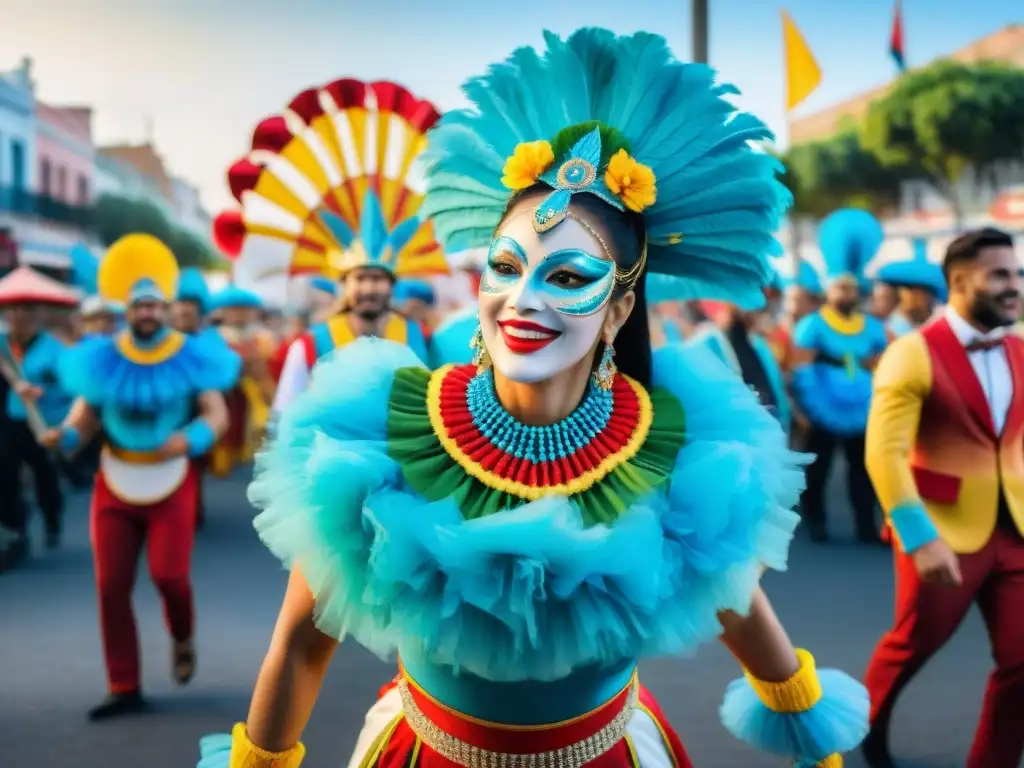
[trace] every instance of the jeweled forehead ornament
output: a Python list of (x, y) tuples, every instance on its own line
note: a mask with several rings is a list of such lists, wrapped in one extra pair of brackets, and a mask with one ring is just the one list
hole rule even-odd
[(537, 177), (555, 190), (539, 205), (534, 215), (534, 229), (540, 233), (549, 231), (567, 218), (572, 195), (584, 192), (594, 194), (619, 211), (627, 210), (625, 204), (610, 190), (599, 172), (602, 150), (600, 131), (596, 128), (578, 140), (560, 165), (553, 165)]

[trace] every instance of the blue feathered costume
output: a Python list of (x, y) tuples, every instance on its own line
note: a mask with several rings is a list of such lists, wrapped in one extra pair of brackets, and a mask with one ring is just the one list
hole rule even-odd
[[(197, 478), (192, 459), (207, 452), (216, 439), (215, 428), (207, 419), (200, 397), (229, 388), (239, 374), (241, 361), (223, 345), (181, 334), (157, 323), (147, 332), (142, 320), (117, 335), (90, 337), (61, 357), (60, 379), (67, 390), (84, 403), (101, 426), (103, 446), (90, 512), (101, 627), (110, 696), (89, 713), (94, 720), (138, 709), (141, 705), (139, 648), (130, 598), (142, 546), (147, 547), (150, 571), (163, 601), (169, 629), (176, 644), (175, 672), (180, 682), (187, 682), (195, 663), (192, 647), (193, 607), (188, 566), (195, 526)], [(171, 251), (150, 235), (129, 235), (111, 246), (98, 268), (97, 287), (101, 297), (132, 309), (169, 303), (176, 295), (178, 268)], [(61, 448), (70, 452), (80, 447), (84, 439), (74, 410), (61, 431)]]
[[(827, 304), (816, 312), (801, 319), (794, 329), (793, 342), (796, 347), (816, 354), (815, 362), (800, 367), (793, 373), (792, 386), (796, 402), (812, 424), (840, 437), (863, 436), (871, 399), (872, 373), (863, 364), (882, 353), (888, 341), (883, 324), (875, 318), (855, 309), (846, 317)], [(883, 242), (884, 236), (880, 223), (868, 212), (854, 209), (844, 209), (835, 212), (820, 223), (819, 244), (826, 267), (826, 282), (848, 280), (862, 289), (868, 285), (864, 272)]]
[[(351, 637), (382, 658), (401, 657), (401, 674), (369, 714), (352, 765), (690, 766), (680, 742), (636, 676), (639, 659), (688, 653), (722, 633), (719, 611), (748, 612), (763, 568), (783, 569), (796, 518), (791, 509), (802, 486), (802, 458), (788, 452), (781, 427), (734, 374), (709, 354), (672, 345), (654, 353), (652, 387), (599, 367), (576, 410), (558, 424), (530, 427), (503, 408), (484, 354), (473, 364), (428, 371), (407, 347), (364, 338), (336, 352), (315, 369), (310, 389), (285, 412), (250, 489), (260, 537), (288, 568), (300, 568), (316, 601), (315, 624), (332, 638)], [(574, 195), (594, 194), (613, 208), (641, 211), (648, 239), (647, 270), (679, 276), (685, 298), (708, 297), (756, 307), (771, 273), (768, 258), (788, 197), (776, 178), (777, 161), (749, 144), (772, 137), (764, 124), (724, 101), (735, 89), (717, 84), (709, 67), (676, 62), (661, 37), (585, 29), (564, 40), (546, 32), (546, 52), (523, 48), (464, 87), (472, 107), (446, 114), (431, 135), (426, 155), (427, 193), (423, 207), (447, 253), (488, 247), (514, 189), (541, 182), (547, 195), (533, 213), (533, 229), (545, 232), (565, 218)], [(742, 678), (728, 690), (722, 721), (741, 738), (810, 766), (857, 745), (866, 728), (867, 698), (861, 686), (837, 672), (816, 673), (810, 655), (799, 651), (799, 671), (781, 685)], [(232, 734), (204, 740), (202, 768), (231, 764), (297, 766), (303, 745), (275, 754), (258, 748), (240, 723)], [(643, 261), (614, 265), (631, 288), (644, 278)], [(782, 705), (779, 686), (801, 695)]]

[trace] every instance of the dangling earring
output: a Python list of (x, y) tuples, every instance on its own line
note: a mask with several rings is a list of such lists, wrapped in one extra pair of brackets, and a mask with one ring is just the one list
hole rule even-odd
[(472, 363), (477, 367), (478, 371), (482, 371), (489, 367), (491, 362), (485, 346), (483, 340), (481, 328), (478, 324), (471, 339), (469, 346), (473, 351)]
[(605, 343), (599, 363), (593, 375), (594, 382), (598, 388), (607, 391), (612, 388), (617, 369), (614, 361), (615, 351), (612, 343)]

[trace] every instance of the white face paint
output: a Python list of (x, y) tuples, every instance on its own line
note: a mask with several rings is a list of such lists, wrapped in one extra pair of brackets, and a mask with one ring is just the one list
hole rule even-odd
[(614, 286), (615, 265), (597, 238), (575, 219), (569, 218), (548, 232), (539, 235), (533, 228), (533, 209), (524, 208), (505, 222), (493, 240), (480, 284), (479, 313), (483, 341), (496, 370), (512, 381), (527, 383), (545, 381), (578, 363), (594, 346), (603, 327)]

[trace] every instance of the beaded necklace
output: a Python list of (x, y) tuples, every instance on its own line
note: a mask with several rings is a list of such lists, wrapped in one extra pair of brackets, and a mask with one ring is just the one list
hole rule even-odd
[(534, 463), (566, 458), (590, 443), (607, 425), (613, 409), (614, 397), (611, 391), (603, 390), (590, 382), (579, 406), (566, 418), (554, 424), (541, 426), (526, 425), (516, 420), (504, 408), (497, 397), (492, 371), (485, 371), (471, 378), (466, 391), (467, 405), (475, 426), (494, 446), (511, 455)]

